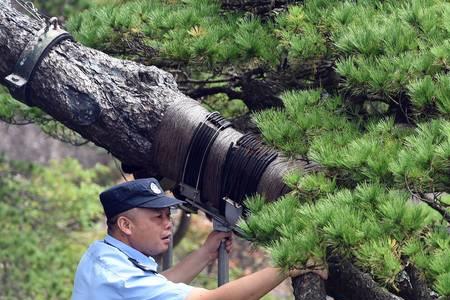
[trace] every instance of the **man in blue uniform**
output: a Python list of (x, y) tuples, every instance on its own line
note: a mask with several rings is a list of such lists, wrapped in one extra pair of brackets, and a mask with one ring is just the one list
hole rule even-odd
[[(304, 271), (294, 270), (284, 274), (279, 268), (267, 268), (231, 282), (213, 290), (192, 287), (188, 285), (208, 264), (217, 258), (220, 241), (227, 238), (226, 246), (228, 253), (232, 248), (231, 233), (212, 232), (201, 247), (170, 269), (158, 274), (156, 261), (151, 257), (165, 252), (169, 247), (172, 225), (170, 218), (170, 207), (180, 205), (182, 201), (166, 196), (156, 179), (148, 178), (126, 182), (113, 187), (99, 194), (107, 218), (108, 232), (104, 240), (94, 242), (80, 260), (75, 277), (72, 300), (114, 300), (118, 299), (149, 300), (169, 300), (173, 299), (202, 300), (218, 300), (225, 299), (240, 300), (259, 299), (289, 276), (297, 276)], [(326, 277), (325, 273), (318, 272), (322, 277)]]

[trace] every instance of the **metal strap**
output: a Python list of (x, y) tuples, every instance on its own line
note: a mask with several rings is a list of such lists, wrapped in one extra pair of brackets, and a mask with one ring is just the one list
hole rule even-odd
[[(197, 202), (202, 202), (200, 187), (203, 175), (204, 163), (208, 156), (211, 147), (221, 131), (231, 126), (231, 123), (223, 118), (218, 112), (213, 112), (208, 114), (202, 122), (197, 126), (191, 139), (187, 154), (185, 160), (181, 181), (179, 185), (179, 191), (181, 195)], [(209, 122), (214, 126), (209, 126), (207, 122)]]
[(12, 96), (32, 107), (32, 102), (29, 98), (28, 92), (29, 82), (31, 81), (35, 71), (42, 59), (46, 56), (53, 46), (67, 39), (73, 40), (72, 36), (67, 32), (63, 30), (55, 23), (51, 25), (48, 25), (37, 33), (35, 38), (27, 44), (15, 66), (12, 74), (8, 75), (5, 79), (9, 90)]

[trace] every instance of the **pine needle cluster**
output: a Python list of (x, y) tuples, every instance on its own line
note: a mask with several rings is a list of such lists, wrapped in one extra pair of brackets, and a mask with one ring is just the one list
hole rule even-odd
[(265, 141), (291, 155), (305, 155), (329, 169), (341, 183), (350, 186), (363, 181), (377, 182), (393, 187), (408, 187), (422, 191), (445, 191), (450, 183), (448, 175), (450, 163), (449, 159), (450, 139), (450, 123), (444, 119), (431, 120), (420, 124), (416, 128), (397, 125), (392, 118), (373, 118), (366, 122), (352, 122), (342, 100), (338, 97), (333, 98), (319, 90), (289, 92), (283, 95), (285, 109), (269, 110), (254, 115), (255, 122), (261, 130)]
[[(309, 174), (293, 173), (286, 176), (285, 181), (292, 190), (290, 194), (282, 198), (280, 203), (263, 206), (261, 198), (257, 200), (259, 209), (254, 209), (254, 200), (250, 199), (247, 204), (251, 212), (250, 217), (241, 223), (249, 236), (269, 250), (275, 263), (285, 269), (304, 265), (311, 257), (317, 262), (326, 262), (327, 256), (335, 254), (348, 259), (361, 269), (371, 274), (379, 282), (395, 292), (400, 275), (408, 264), (413, 264), (423, 272), (433, 289), (442, 295), (449, 296), (448, 279), (450, 272), (448, 261), (450, 236), (447, 230), (448, 222), (437, 212), (425, 204), (413, 202), (411, 198), (413, 193), (447, 192), (450, 183), (448, 179), (449, 152), (449, 122), (444, 119), (431, 119), (414, 126), (400, 126), (391, 118), (372, 114), (367, 120), (356, 117), (342, 98), (332, 97), (323, 90), (290, 91), (283, 95), (284, 109), (271, 110), (255, 114), (255, 120), (267, 142), (291, 155), (306, 155), (325, 167), (318, 173)], [(282, 209), (289, 209), (288, 215)]]
[(241, 222), (241, 226), (255, 242), (267, 248), (276, 264), (285, 269), (306, 265), (308, 259), (312, 258), (318, 263), (326, 263), (327, 255), (336, 254), (352, 261), (363, 270), (373, 275), (376, 280), (389, 288), (395, 290), (399, 274), (408, 264), (413, 264), (421, 268), (438, 293), (449, 296), (447, 283), (450, 270), (448, 259), (450, 238), (442, 218), (425, 204), (417, 204), (409, 202), (409, 194), (399, 190), (386, 190), (384, 186), (373, 184), (360, 184), (353, 190), (341, 189), (331, 193), (323, 192), (328, 195), (316, 199), (314, 204), (297, 197), (296, 190), (274, 203), (262, 205), (262, 200), (257, 197), (246, 202), (251, 214), (247, 220)]
[(125, 55), (133, 50), (129, 48), (130, 41), (137, 39), (140, 44), (155, 50), (164, 59), (172, 59), (182, 62), (194, 61), (201, 65), (209, 67), (213, 64), (222, 64), (232, 61), (236, 63), (246, 63), (253, 59), (266, 63), (273, 63), (277, 55), (276, 46), (270, 32), (270, 26), (265, 28), (258, 19), (249, 17), (244, 18), (229, 14), (221, 17), (219, 4), (213, 1), (202, 0), (176, 1), (168, 5), (162, 1), (154, 0), (145, 2), (139, 1), (115, 2), (76, 16), (70, 19), (68, 26), (78, 40), (89, 46), (113, 53), (120, 51)]
[(344, 77), (343, 88), (354, 94), (375, 94), (394, 98), (405, 92), (410, 95), (413, 107), (418, 112), (423, 112), (426, 106), (436, 108), (441, 114), (448, 114), (448, 78), (449, 44), (448, 18), (450, 14), (450, 4), (445, 1), (362, 1), (357, 4), (346, 2), (339, 5), (332, 13), (330, 25), (332, 29), (333, 39), (338, 52), (342, 55), (337, 64), (337, 71)]
[(265, 21), (237, 12), (225, 12), (220, 10), (220, 3), (213, 0), (197, 0), (165, 2), (161, 0), (146, 1), (113, 1), (100, 7), (96, 7), (70, 18), (68, 26), (78, 41), (95, 48), (129, 58), (146, 57), (149, 62), (158, 62), (158, 59), (175, 61), (189, 65), (192, 70), (210, 71), (212, 67), (226, 66), (241, 69), (261, 66), (266, 69), (279, 67), (287, 62), (292, 65), (319, 58), (336, 60), (336, 71), (342, 78), (340, 89), (354, 95), (375, 95), (390, 105), (399, 105), (398, 98), (407, 95), (411, 105), (410, 118), (420, 118), (431, 112), (449, 114), (449, 80), (450, 39), (449, 34), (450, 4), (445, 1), (430, 0), (390, 1), (307, 1), (302, 5), (294, 5), (271, 21)]

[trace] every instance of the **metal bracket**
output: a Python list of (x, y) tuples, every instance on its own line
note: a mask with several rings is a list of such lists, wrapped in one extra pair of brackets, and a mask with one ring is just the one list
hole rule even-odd
[(179, 186), (179, 190), (181, 195), (193, 201), (201, 204), (200, 193), (200, 191), (199, 190), (184, 183), (180, 183)]
[[(227, 201), (227, 206), (231, 205), (228, 209), (228, 213), (225, 212), (225, 217), (223, 217), (217, 209), (206, 204), (200, 201), (200, 191), (196, 190), (196, 189), (185, 184), (180, 184), (180, 189), (180, 194), (186, 198), (182, 199), (191, 207), (188, 209), (188, 213), (193, 207), (196, 210), (200, 210), (202, 211), (213, 219), (214, 223), (226, 224), (228, 230), (232, 230), (235, 234), (241, 237), (245, 237), (245, 235), (241, 228), (235, 225), (237, 221), (241, 215), (243, 208), (241, 205), (238, 209), (241, 212), (232, 212), (236, 206), (240, 206), (231, 203)], [(185, 196), (189, 194), (199, 198), (195, 199)], [(232, 219), (233, 217), (235, 221), (232, 223), (227, 221)], [(185, 209), (185, 205), (182, 205), (182, 208)], [(184, 194), (181, 191), (184, 188)], [(181, 187), (183, 185), (184, 187)], [(233, 208), (230, 207), (233, 206)]]
[(226, 197), (222, 198), (225, 202), (225, 218), (229, 225), (234, 226), (235, 226), (239, 219), (242, 215), (243, 210), (243, 206), (242, 205), (237, 203)]
[(29, 42), (21, 54), (19, 59), (15, 65), (13, 73), (9, 75), (5, 78), (8, 88), (12, 96), (30, 106), (32, 106), (32, 102), (28, 98), (28, 85), (33, 75), (36, 68), (52, 47), (64, 40), (68, 39), (73, 40), (72, 36), (66, 31), (62, 30), (53, 19), (53, 25), (49, 24), (38, 32), (33, 40)]

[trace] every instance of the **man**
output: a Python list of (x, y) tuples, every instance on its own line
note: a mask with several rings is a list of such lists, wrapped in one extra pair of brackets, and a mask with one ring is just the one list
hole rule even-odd
[[(103, 300), (128, 299), (139, 300), (143, 299), (160, 300), (182, 299), (191, 300), (218, 300), (225, 299), (240, 300), (259, 299), (289, 276), (297, 276), (304, 272), (295, 269), (286, 274), (276, 268), (267, 268), (231, 282), (213, 290), (192, 287), (188, 285), (202, 269), (217, 258), (219, 245), (222, 239), (227, 239), (226, 246), (227, 252), (232, 251), (231, 233), (212, 232), (201, 247), (172, 268), (159, 274), (156, 262), (152, 257), (165, 252), (169, 247), (172, 225), (170, 218), (170, 208), (183, 202), (166, 196), (156, 179), (148, 178), (126, 182), (113, 187), (100, 194), (100, 199), (107, 217), (108, 233), (103, 241), (94, 242), (82, 257), (76, 272), (72, 300)], [(325, 278), (326, 274), (318, 272)]]

